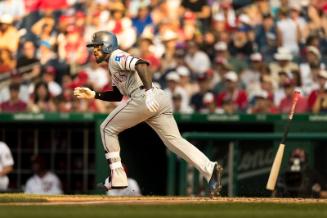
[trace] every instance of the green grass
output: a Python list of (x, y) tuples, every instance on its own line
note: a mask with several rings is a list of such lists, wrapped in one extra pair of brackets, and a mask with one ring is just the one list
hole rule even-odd
[(172, 218), (176, 217), (185, 218), (200, 217), (206, 218), (210, 217), (229, 218), (252, 218), (261, 217), (266, 218), (270, 217), (285, 218), (295, 217), (299, 218), (303, 217), (308, 218), (320, 218), (327, 217), (327, 204), (283, 204), (261, 203), (209, 203), (207, 204), (170, 205), (87, 205), (43, 206), (38, 205), (32, 206), (0, 206), (0, 217), (7, 218), (14, 218), (18, 217), (31, 218), (56, 218), (60, 217), (75, 218), (81, 218), (88, 217), (93, 218), (100, 217), (109, 218), (113, 217), (126, 218), (142, 218), (153, 217), (160, 218), (165, 217)]

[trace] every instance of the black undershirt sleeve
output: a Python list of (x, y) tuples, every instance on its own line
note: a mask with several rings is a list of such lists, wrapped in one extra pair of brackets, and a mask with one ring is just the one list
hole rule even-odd
[(102, 92), (96, 92), (95, 97), (95, 99), (97, 99), (105, 101), (121, 101), (121, 100), (123, 96), (120, 92), (118, 88), (115, 86), (113, 86), (113, 90), (112, 91)]

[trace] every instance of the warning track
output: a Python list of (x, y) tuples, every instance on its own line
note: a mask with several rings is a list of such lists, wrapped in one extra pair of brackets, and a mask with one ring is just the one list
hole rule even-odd
[(125, 204), (138, 205), (147, 204), (151, 205), (162, 204), (198, 204), (231, 203), (291, 203), (298, 204), (296, 203), (313, 204), (327, 204), (327, 199), (313, 199), (291, 198), (247, 198), (243, 197), (239, 198), (229, 197), (209, 198), (205, 197), (172, 197), (174, 196), (166, 197), (149, 196), (133, 197), (116, 197), (96, 195), (66, 195), (50, 196), (36, 195), (14, 194), (0, 194), (0, 205), (83, 205), (106, 204)]

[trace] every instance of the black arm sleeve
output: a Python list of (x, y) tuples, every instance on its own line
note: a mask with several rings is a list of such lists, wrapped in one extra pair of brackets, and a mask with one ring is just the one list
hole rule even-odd
[(121, 100), (123, 96), (120, 92), (118, 88), (115, 86), (113, 86), (113, 90), (112, 91), (102, 92), (96, 92), (95, 97), (95, 99), (97, 99), (105, 101), (121, 101)]

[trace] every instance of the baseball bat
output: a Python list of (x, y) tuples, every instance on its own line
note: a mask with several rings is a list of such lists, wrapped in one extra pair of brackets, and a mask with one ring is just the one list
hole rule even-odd
[(297, 101), (298, 101), (300, 94), (301, 94), (299, 90), (295, 90), (293, 94), (292, 103), (288, 118), (287, 123), (284, 130), (283, 136), (280, 143), (276, 154), (275, 157), (270, 173), (266, 187), (267, 190), (273, 191), (275, 188), (276, 183), (280, 169), (283, 157), (285, 147), (285, 143), (288, 133), (290, 124), (293, 118), (294, 113)]

